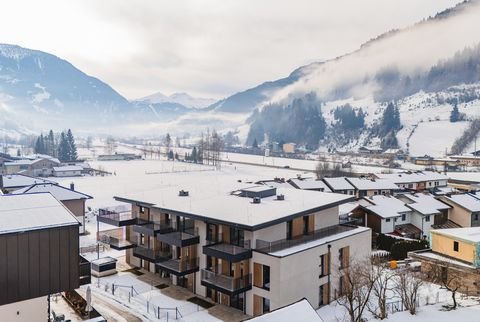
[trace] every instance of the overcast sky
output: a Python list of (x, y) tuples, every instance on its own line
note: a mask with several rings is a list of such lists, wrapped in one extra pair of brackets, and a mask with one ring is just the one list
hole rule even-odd
[(104, 81), (129, 99), (138, 98), (159, 91), (165, 93), (184, 92), (203, 97), (221, 98), (256, 85), (264, 81), (277, 79), (286, 76), (296, 68), (309, 62), (330, 59), (357, 49), (365, 41), (391, 29), (405, 27), (456, 4), (457, 0), (244, 0), (43, 0), (3, 0), (0, 18), (0, 41), (49, 52), (67, 60), (83, 71)]

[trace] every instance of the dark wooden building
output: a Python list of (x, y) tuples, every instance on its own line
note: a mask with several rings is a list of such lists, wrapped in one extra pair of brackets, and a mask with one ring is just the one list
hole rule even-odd
[(69, 210), (48, 193), (38, 193), (34, 194), (0, 196), (0, 305), (36, 298), (63, 291), (76, 289), (82, 284), (90, 282), (90, 265), (79, 257), (79, 223)]

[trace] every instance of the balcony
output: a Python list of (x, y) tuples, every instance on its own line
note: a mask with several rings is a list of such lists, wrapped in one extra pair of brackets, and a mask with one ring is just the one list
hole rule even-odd
[(244, 241), (244, 247), (234, 245), (221, 242), (203, 246), (203, 254), (214, 257), (223, 259), (232, 262), (237, 262), (248, 259), (252, 257), (252, 252), (250, 248), (250, 241)]
[(140, 246), (137, 245), (133, 250), (133, 256), (155, 263), (165, 259), (166, 258), (168, 258), (170, 254), (167, 252), (162, 251), (158, 250), (155, 250)]
[(167, 244), (179, 247), (184, 247), (197, 244), (199, 243), (198, 229), (189, 229), (183, 232), (175, 231), (158, 234), (156, 239)]
[(115, 226), (120, 227), (132, 225), (136, 223), (136, 219), (133, 215), (131, 211), (131, 205), (121, 205), (121, 206), (102, 208), (99, 209), (98, 217), (98, 221), (104, 223)]
[(173, 230), (173, 228), (168, 224), (155, 223), (153, 222), (140, 219), (139, 220), (138, 218), (136, 223), (133, 227), (133, 231), (142, 234), (154, 237), (158, 234), (166, 233), (174, 231)]
[(177, 276), (182, 276), (199, 271), (199, 258), (190, 258), (188, 259), (169, 259), (161, 260), (156, 263), (157, 268)]
[(91, 282), (91, 266), (90, 262), (83, 257), (79, 255), (79, 284), (80, 286), (88, 284), (92, 283)]
[(100, 235), (100, 241), (103, 243), (110, 245), (111, 248), (117, 250), (124, 250), (136, 247), (137, 246), (133, 243), (129, 241), (124, 239), (120, 239), (112, 236), (106, 235)]
[(212, 288), (221, 292), (229, 295), (233, 295), (247, 291), (252, 288), (252, 278), (251, 274), (236, 278), (222, 274), (216, 273), (209, 270), (201, 269), (201, 284), (206, 287)]
[(341, 224), (317, 230), (307, 235), (302, 235), (296, 238), (292, 239), (283, 239), (275, 241), (270, 242), (257, 239), (256, 242), (256, 246), (255, 250), (264, 253), (272, 253), (287, 249), (292, 247), (301, 245), (310, 242), (318, 240), (358, 228), (356, 226), (346, 225)]

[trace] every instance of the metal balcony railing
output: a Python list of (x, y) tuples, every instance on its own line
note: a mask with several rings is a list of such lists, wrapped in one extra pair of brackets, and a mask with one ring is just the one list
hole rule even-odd
[(245, 275), (237, 278), (208, 270), (202, 268), (201, 273), (201, 281), (203, 285), (207, 286), (211, 286), (215, 288), (219, 289), (228, 293), (234, 293), (240, 291), (246, 290), (251, 288), (252, 284), (252, 278), (251, 274)]

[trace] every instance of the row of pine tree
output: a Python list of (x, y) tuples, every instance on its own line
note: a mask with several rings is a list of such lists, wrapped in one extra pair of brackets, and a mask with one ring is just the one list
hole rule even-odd
[(78, 156), (74, 137), (70, 128), (66, 131), (62, 131), (61, 133), (57, 134), (50, 130), (47, 135), (40, 134), (35, 141), (34, 146), (34, 152), (37, 154), (43, 154), (58, 158), (62, 162), (68, 161), (72, 161), (77, 160)]

